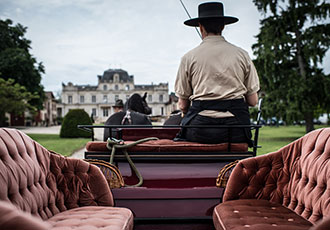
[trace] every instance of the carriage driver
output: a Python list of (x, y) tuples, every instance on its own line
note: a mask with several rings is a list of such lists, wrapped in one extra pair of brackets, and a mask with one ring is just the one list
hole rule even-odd
[[(219, 2), (201, 3), (198, 8), (198, 13), (199, 17), (188, 20), (184, 22), (186, 26), (199, 27), (203, 39), (200, 45), (190, 51), (183, 56), (179, 67), (175, 84), (175, 92), (179, 99), (179, 107), (185, 115), (181, 123), (183, 125), (231, 125), (250, 124), (250, 119), (248, 106), (255, 106), (258, 101), (259, 79), (254, 65), (246, 51), (227, 42), (221, 34), (225, 25), (237, 22), (237, 18), (228, 16), (224, 16), (223, 4)], [(219, 143), (228, 141), (228, 130), (221, 128), (184, 128), (177, 136), (176, 140), (184, 140), (203, 143)], [(245, 142), (251, 144), (251, 133), (250, 128), (236, 128), (231, 130), (231, 142)]]
[(112, 106), (114, 111), (114, 113), (116, 113), (122, 111), (123, 111), (123, 109), (124, 105), (122, 100), (121, 99), (117, 99), (115, 102), (115, 105)]

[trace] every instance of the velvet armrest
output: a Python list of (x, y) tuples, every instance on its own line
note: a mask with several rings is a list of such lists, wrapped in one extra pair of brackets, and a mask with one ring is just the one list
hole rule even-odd
[(64, 157), (58, 154), (51, 153), (50, 160), (50, 174), (48, 177), (48, 183), (55, 194), (57, 206), (62, 211), (83, 206), (113, 206), (114, 204), (112, 194), (110, 189), (104, 176), (98, 167), (82, 160), (68, 157)]
[(0, 203), (0, 229), (3, 230), (11, 230), (15, 229), (26, 230), (34, 229), (35, 230), (45, 230), (50, 229), (50, 225), (46, 222), (45, 222), (41, 219), (35, 216), (32, 216), (30, 213), (24, 212), (9, 202), (1, 200)]
[(275, 152), (255, 157), (248, 158), (240, 161), (234, 169), (229, 178), (225, 191), (223, 200), (250, 199), (264, 199), (275, 202), (282, 203), (283, 199), (283, 192), (289, 183), (292, 169), (295, 165), (296, 159), (300, 156), (302, 140), (300, 139)]

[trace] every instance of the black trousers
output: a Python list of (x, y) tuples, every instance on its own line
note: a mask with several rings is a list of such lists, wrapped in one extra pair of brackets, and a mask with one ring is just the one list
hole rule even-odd
[[(186, 128), (186, 138), (188, 141), (195, 142), (210, 144), (215, 144), (228, 142), (235, 143), (249, 143), (246, 132), (247, 130), (243, 128), (227, 128)], [(197, 115), (190, 121), (189, 125), (240, 125), (240, 123), (236, 117), (220, 118), (215, 118)], [(252, 134), (247, 134), (250, 135)]]

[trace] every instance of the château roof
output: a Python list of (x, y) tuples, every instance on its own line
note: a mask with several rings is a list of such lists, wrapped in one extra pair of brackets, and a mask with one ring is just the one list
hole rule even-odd
[(134, 85), (130, 90), (151, 90), (155, 91), (160, 90), (168, 90), (168, 83), (161, 83), (154, 85), (153, 83), (150, 85), (146, 84), (140, 85), (135, 85), (134, 82), (134, 76), (127, 73), (127, 71), (120, 69), (109, 69), (103, 72), (105, 73), (102, 76), (98, 75), (98, 85), (74, 85), (71, 81), (66, 84), (62, 83), (62, 91), (96, 91), (100, 88), (100, 89), (101, 91), (103, 87), (101, 84), (101, 88), (99, 83), (133, 83)]
[(114, 82), (114, 75), (117, 74), (119, 75), (119, 82), (132, 82), (134, 81), (134, 77), (133, 75), (129, 75), (127, 71), (120, 69), (109, 69), (105, 71), (104, 72), (102, 76), (99, 75), (98, 77), (99, 81), (104, 82)]
[(154, 85), (135, 85), (135, 89), (138, 90), (151, 90), (156, 86)]
[(149, 85), (145, 84), (139, 85), (135, 85), (135, 89), (138, 90), (154, 90), (156, 86), (159, 90), (159, 87), (164, 87), (166, 89), (168, 87), (168, 83), (159, 83), (158, 85), (154, 85), (153, 82), (151, 85), (147, 84)]
[(77, 85), (78, 91), (93, 91), (97, 90), (97, 86), (85, 85)]

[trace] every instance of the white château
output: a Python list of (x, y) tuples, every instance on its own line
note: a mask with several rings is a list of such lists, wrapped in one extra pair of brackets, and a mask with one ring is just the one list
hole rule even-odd
[(117, 99), (122, 99), (124, 103), (133, 93), (138, 93), (142, 96), (146, 91), (148, 95), (146, 100), (148, 104), (152, 109), (152, 116), (163, 116), (168, 115), (169, 112), (167, 107), (169, 100), (168, 83), (163, 83), (147, 85), (134, 85), (134, 75), (129, 75), (127, 71), (120, 69), (111, 69), (104, 71), (103, 75), (98, 75), (98, 85), (75, 85), (70, 82), (66, 84), (62, 83), (61, 104), (58, 105), (62, 118), (71, 109), (83, 109), (94, 118), (96, 122), (103, 122), (114, 112), (112, 107)]

